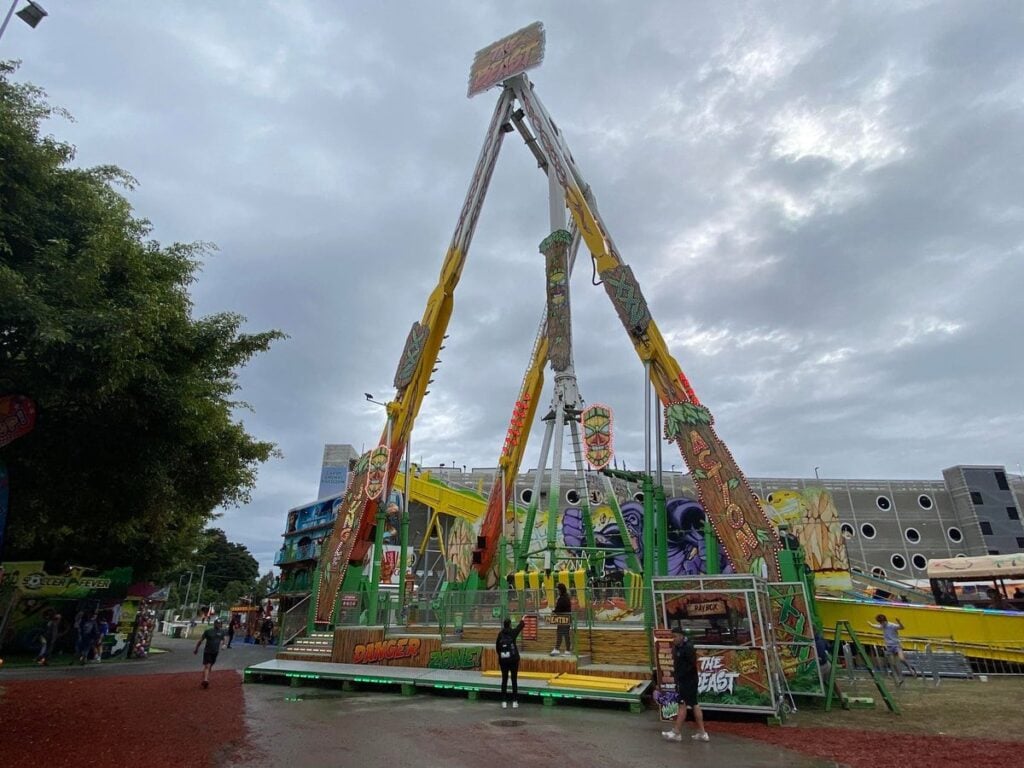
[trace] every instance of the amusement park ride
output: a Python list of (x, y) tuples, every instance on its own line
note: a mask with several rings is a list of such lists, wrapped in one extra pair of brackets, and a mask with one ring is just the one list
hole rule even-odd
[[(723, 441), (715, 433), (711, 413), (701, 402), (664, 341), (631, 268), (624, 261), (598, 211), (594, 197), (566, 143), (524, 71), (539, 65), (544, 55), (544, 29), (538, 22), (478, 52), (470, 74), (469, 97), (500, 85), (499, 97), (436, 285), (429, 297), (422, 318), (411, 327), (394, 378), (395, 395), (387, 404), (387, 422), (378, 446), (359, 459), (333, 528), (323, 547), (311, 607), (312, 624), (321, 629), (333, 626), (338, 593), (363, 577), (360, 565), (372, 550), (380, 558), (386, 495), (399, 467), (448, 327), (456, 289), (466, 263), (477, 222), (505, 135), (518, 131), (548, 179), (551, 231), (540, 244), (546, 267), (547, 309), (512, 414), (473, 554), (468, 590), (484, 586), (511, 519), (509, 504), (531, 426), (536, 416), (547, 364), (551, 366), (555, 384), (545, 426), (535, 487), (522, 536), (511, 542), (517, 571), (528, 567), (530, 538), (549, 454), (551, 461), (547, 540), (542, 566), (549, 571), (554, 563), (563, 434), (568, 426), (579, 479), (584, 477), (582, 441), (592, 468), (600, 470), (610, 462), (610, 410), (599, 405), (584, 410), (573, 365), (569, 277), (580, 241), (586, 245), (600, 280), (660, 400), (666, 438), (677, 445), (695, 482), (703, 509), (734, 570), (780, 581), (780, 538)], [(579, 480), (587, 545), (594, 547), (585, 480)], [(376, 610), (376, 584), (370, 583), (371, 614)], [(405, 557), (407, 541), (403, 539), (401, 553)], [(572, 219), (567, 231), (566, 210)]]
[[(702, 706), (778, 715), (795, 694), (833, 696), (836, 664), (827, 683), (821, 676), (814, 637), (819, 630), (833, 636), (832, 659), (838, 658), (841, 633), (852, 639), (888, 707), (897, 709), (858, 641), (853, 625), (867, 633), (878, 602), (843, 598), (815, 601), (814, 571), (799, 540), (777, 516), (777, 529), (713, 426), (713, 420), (668, 349), (630, 267), (623, 260), (565, 141), (525, 73), (544, 58), (544, 29), (537, 22), (477, 52), (470, 74), (469, 97), (500, 85), (498, 99), (441, 271), (421, 319), (412, 325), (394, 376), (395, 395), (385, 405), (387, 420), (378, 445), (357, 460), (331, 530), (322, 545), (305, 623), (276, 659), (246, 669), (247, 678), (318, 678), (469, 691), (497, 691), (494, 637), (502, 618), (515, 613), (531, 620), (522, 636), (524, 685), (548, 704), (559, 698), (627, 701), (637, 712), (652, 680), (663, 717), (673, 718), (678, 705), (671, 679), (671, 629), (697, 634)], [(478, 219), (503, 141), (513, 130), (520, 135), (548, 180), (550, 230), (538, 246), (545, 263), (547, 303), (497, 463), (499, 470), (486, 497), (442, 485), (428, 476), (412, 478), (407, 445), (437, 362)], [(581, 242), (587, 248), (598, 276), (645, 370), (645, 473), (611, 470), (611, 408), (584, 404), (574, 368), (569, 281)], [(651, 388), (662, 407), (655, 440), (659, 465), (661, 432), (680, 449), (704, 514), (702, 563), (690, 576), (669, 570), (666, 543), (670, 535), (663, 488), (650, 477)], [(410, 490), (434, 501), (425, 547), (439, 511), (476, 526), (469, 567), (448, 570), (446, 583), (415, 590), (407, 562)], [(389, 492), (398, 479), (405, 488), (398, 561), (398, 610), (381, 610), (380, 589)], [(1017, 617), (1006, 614), (981, 623), (956, 608), (900, 605), (900, 612), (923, 638), (955, 619), (988, 637), (997, 625), (1008, 639), (1019, 635)], [(547, 366), (554, 376), (536, 475), (522, 525), (512, 498), (530, 430), (536, 419)], [(586, 642), (578, 635), (570, 655), (533, 653), (524, 644), (547, 642), (555, 628), (538, 629), (539, 615), (555, 626), (567, 622), (553, 612), (555, 583), (573, 587), (577, 604), (568, 620), (571, 627), (586, 619)], [(611, 560), (626, 564), (620, 575), (625, 610), (610, 616), (594, 609), (596, 598), (608, 603), (609, 536), (604, 528), (599, 549), (589, 503), (615, 519), (621, 547)], [(566, 535), (566, 512), (560, 511), (563, 439), (568, 428), (576, 477), (572, 543)], [(610, 478), (643, 483), (642, 524), (627, 528)], [(1024, 664), (1024, 651), (1012, 640), (996, 648), (974, 644), (973, 654)], [(632, 538), (642, 528), (642, 563)], [(534, 523), (539, 514), (545, 531), (535, 538)], [(547, 510), (539, 510), (547, 477)], [(719, 568), (719, 546), (730, 568)]]

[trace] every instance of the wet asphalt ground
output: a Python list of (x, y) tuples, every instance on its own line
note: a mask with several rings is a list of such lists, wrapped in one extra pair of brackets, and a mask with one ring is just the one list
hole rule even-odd
[[(475, 701), (454, 693), (402, 695), (395, 689), (344, 691), (339, 687), (303, 686), (251, 683), (243, 686), (246, 722), (250, 736), (245, 755), (224, 765), (258, 768), (282, 766), (289, 768), (439, 766), (454, 768), (533, 768), (618, 768), (721, 765), (739, 768), (815, 768), (834, 765), (758, 742), (714, 733), (714, 722), (708, 724), (711, 742), (669, 742), (659, 735), (665, 727), (653, 710), (635, 714), (620, 706), (555, 704), (552, 708), (527, 699), (518, 709), (502, 709), (497, 698), (483, 697)], [(164, 652), (151, 654), (147, 659), (73, 665), (59, 659), (47, 667), (3, 668), (0, 680), (56, 679), (66, 677), (176, 673), (201, 673), (201, 656), (193, 655), (195, 640), (158, 637), (153, 645)], [(274, 657), (276, 649), (242, 644), (221, 651), (215, 669), (242, 669)]]

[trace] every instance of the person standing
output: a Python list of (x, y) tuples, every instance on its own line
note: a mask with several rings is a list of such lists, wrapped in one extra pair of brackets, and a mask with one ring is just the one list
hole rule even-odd
[(106, 636), (110, 630), (110, 626), (105, 617), (101, 614), (97, 621), (97, 637), (94, 649), (94, 661), (97, 663), (101, 662), (104, 641)]
[(560, 648), (564, 639), (565, 654), (571, 654), (570, 639), (570, 631), (572, 610), (571, 599), (564, 584), (558, 583), (557, 588), (558, 596), (552, 614), (556, 616), (564, 616), (563, 623), (556, 623), (556, 641), (555, 646), (550, 655), (555, 656), (560, 655)]
[(888, 667), (897, 679), (897, 685), (902, 686), (904, 682), (902, 667), (906, 666), (912, 676), (917, 676), (917, 670), (906, 660), (898, 632), (904, 628), (899, 619), (890, 620), (883, 614), (877, 614), (876, 623), (868, 622), (873, 628), (882, 630), (883, 636), (883, 641), (885, 648), (885, 654)]
[(675, 636), (672, 648), (673, 673), (678, 701), (678, 713), (672, 729), (662, 732), (663, 737), (672, 741), (682, 741), (682, 729), (687, 716), (688, 709), (692, 709), (697, 730), (690, 738), (700, 741), (709, 741), (709, 737), (704, 727), (703, 714), (698, 702), (698, 686), (699, 678), (696, 649), (689, 637), (677, 626), (673, 630)]
[(38, 664), (44, 666), (48, 665), (48, 659), (54, 652), (59, 634), (61, 615), (58, 613), (54, 613), (45, 625), (40, 639), (41, 645), (41, 649), (36, 659)]
[[(513, 630), (510, 619), (506, 618), (496, 640), (495, 645), (502, 677), (501, 689), (503, 709), (507, 708), (510, 700), (512, 708), (518, 708), (518, 673), (520, 662), (520, 655), (516, 641), (524, 626), (524, 622), (522, 618)], [(511, 678), (512, 696), (509, 700), (507, 693), (509, 678)]]
[(77, 658), (81, 666), (85, 664), (93, 650), (99, 635), (99, 630), (96, 615), (94, 612), (82, 619), (79, 627), (78, 640), (76, 648)]
[(206, 644), (203, 656), (203, 678), (200, 686), (205, 689), (209, 687), (209, 676), (213, 666), (216, 662), (219, 651), (226, 636), (226, 633), (222, 626), (222, 621), (218, 618), (214, 622), (212, 627), (205, 630), (195, 646), (194, 655), (198, 654), (200, 646), (205, 640)]
[(226, 647), (230, 650), (236, 632), (238, 627), (238, 616), (232, 616), (228, 624), (227, 637), (227, 643)]

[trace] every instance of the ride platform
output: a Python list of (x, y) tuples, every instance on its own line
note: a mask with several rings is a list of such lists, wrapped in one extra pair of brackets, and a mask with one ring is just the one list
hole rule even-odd
[[(387, 665), (377, 665), (274, 659), (244, 669), (244, 680), (248, 683), (283, 682), (297, 687), (310, 682), (338, 684), (346, 688), (357, 686), (398, 687), (403, 695), (412, 695), (417, 691), (464, 691), (472, 701), (482, 694), (500, 696), (501, 686), (500, 675), (476, 670), (453, 670)], [(640, 712), (643, 708), (642, 698), (651, 684), (650, 680), (627, 680), (620, 678), (576, 675), (568, 674), (521, 673), (518, 681), (519, 699), (538, 698), (546, 707), (561, 703), (608, 702), (627, 704), (631, 712)]]

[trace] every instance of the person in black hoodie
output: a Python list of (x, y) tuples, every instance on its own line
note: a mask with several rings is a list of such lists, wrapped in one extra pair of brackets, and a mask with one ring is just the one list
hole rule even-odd
[(520, 654), (517, 646), (516, 640), (523, 628), (525, 622), (521, 619), (514, 629), (510, 619), (506, 618), (496, 640), (496, 648), (502, 679), (501, 688), (503, 709), (508, 707), (509, 700), (507, 692), (509, 677), (511, 677), (512, 689), (511, 708), (518, 708), (518, 673), (520, 661)]

